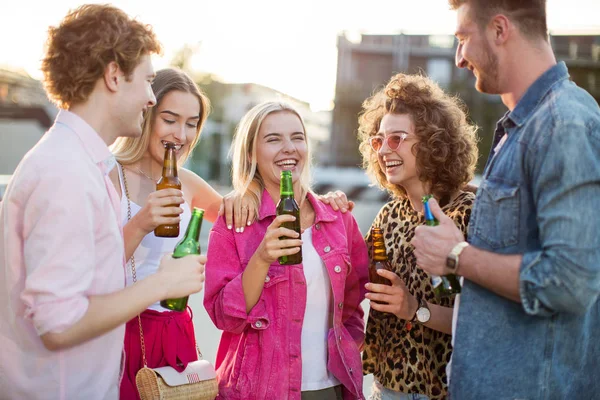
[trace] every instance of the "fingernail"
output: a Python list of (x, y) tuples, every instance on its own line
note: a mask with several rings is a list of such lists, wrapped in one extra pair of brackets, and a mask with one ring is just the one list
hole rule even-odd
[(244, 227), (241, 227), (240, 229), (240, 233), (243, 233), (244, 231)]
[(341, 211), (343, 212), (347, 212), (347, 209), (346, 208), (342, 208)]
[(232, 225), (227, 225), (227, 227), (230, 231), (232, 229)]
[(235, 230), (238, 234), (240, 232), (240, 228), (235, 227), (237, 228)]
[(250, 226), (252, 222), (253, 221), (247, 221), (247, 226)]

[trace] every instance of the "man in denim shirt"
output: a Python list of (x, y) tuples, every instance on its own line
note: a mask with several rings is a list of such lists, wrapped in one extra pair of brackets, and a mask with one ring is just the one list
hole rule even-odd
[(492, 153), (486, 166), (469, 227), (469, 246), (452, 221), (441, 212), (436, 202), (432, 200), (431, 209), (440, 222), (438, 227), (419, 227), (412, 242), (416, 249), (417, 265), (432, 274), (443, 275), (453, 272), (465, 277), (461, 296), (456, 329), (450, 390), (453, 399), (590, 399), (600, 397), (600, 301), (600, 217), (600, 109), (591, 96), (571, 82), (564, 62), (557, 64), (547, 37), (545, 1), (453, 0), (450, 5), (458, 11), (457, 37), (459, 41), (456, 58), (457, 67), (470, 69), (477, 79), (476, 88), (481, 92), (500, 94), (509, 111), (498, 123)]

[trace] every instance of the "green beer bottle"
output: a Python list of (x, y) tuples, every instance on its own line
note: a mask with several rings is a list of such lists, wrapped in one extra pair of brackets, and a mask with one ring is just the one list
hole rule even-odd
[[(284, 222), (281, 226), (295, 231), (301, 234), (300, 208), (294, 197), (292, 178), (292, 172), (287, 170), (285, 171), (281, 171), (280, 188), (280, 199), (277, 205), (276, 212), (277, 216), (289, 214), (295, 216), (297, 220), (290, 222)], [(279, 258), (280, 265), (292, 265), (302, 263), (302, 251), (301, 248), (299, 252), (288, 256), (283, 256)], [(287, 239), (287, 237), (280, 237), (280, 240)]]
[[(192, 214), (191, 219), (187, 228), (185, 235), (175, 248), (172, 257), (175, 258), (180, 258), (189, 255), (197, 255), (201, 254), (199, 240), (201, 225), (203, 220), (204, 210), (194, 207)], [(175, 311), (186, 311), (189, 296), (187, 296), (182, 298), (162, 300), (160, 303), (162, 307)]]
[[(453, 274), (443, 276), (431, 275), (432, 284), (436, 297), (440, 298), (450, 296), (461, 292), (461, 287), (457, 276)], [(428, 201), (433, 195), (427, 195), (422, 197), (423, 207), (424, 205), (425, 224), (429, 226), (436, 226), (440, 224), (435, 218), (432, 213), (429, 206)]]

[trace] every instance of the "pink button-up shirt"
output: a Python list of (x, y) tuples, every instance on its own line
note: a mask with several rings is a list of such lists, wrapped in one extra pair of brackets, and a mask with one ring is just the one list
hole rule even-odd
[[(216, 327), (224, 331), (219, 345), (216, 362), (220, 394), (224, 399), (265, 400), (300, 399), (302, 378), (301, 337), (303, 321), (312, 316), (304, 315), (307, 289), (302, 265), (282, 266), (276, 261), (270, 266), (261, 296), (251, 311), (247, 313), (241, 278), (243, 271), (262, 240), (267, 228), (275, 217), (275, 204), (265, 189), (262, 198), (258, 221), (245, 229), (243, 233), (236, 233), (226, 228), (224, 219), (220, 218), (211, 231), (207, 257), (204, 305)], [(314, 246), (325, 265), (331, 284), (332, 305), (323, 305), (332, 311), (332, 324), (327, 334), (328, 357), (328, 370), (342, 383), (344, 399), (362, 399), (362, 368), (360, 353), (364, 338), (363, 312), (360, 303), (364, 297), (369, 263), (366, 244), (351, 213), (335, 212), (309, 194), (309, 199), (316, 213), (312, 240)]]
[(124, 331), (121, 327), (73, 348), (52, 352), (44, 347), (39, 336), (49, 332), (62, 332), (81, 319), (88, 309), (88, 296), (106, 294), (124, 288), (124, 248), (120, 225), (104, 179), (114, 160), (106, 144), (88, 124), (75, 114), (61, 110), (54, 125), (24, 158), (13, 175), (0, 207), (0, 364), (0, 399), (117, 399)]

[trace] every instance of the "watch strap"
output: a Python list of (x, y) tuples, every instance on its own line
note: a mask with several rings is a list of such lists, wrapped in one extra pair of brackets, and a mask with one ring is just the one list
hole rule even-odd
[(409, 322), (412, 323), (416, 323), (417, 321), (417, 314), (419, 309), (421, 308), (422, 300), (421, 296), (416, 296), (417, 302), (417, 307), (414, 314), (412, 318)]
[(469, 246), (469, 242), (463, 241), (454, 246), (448, 255), (446, 261), (446, 266), (452, 270), (452, 271), (456, 271), (458, 267), (459, 261), (459, 257), (462, 252), (465, 248)]

